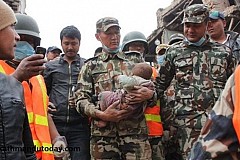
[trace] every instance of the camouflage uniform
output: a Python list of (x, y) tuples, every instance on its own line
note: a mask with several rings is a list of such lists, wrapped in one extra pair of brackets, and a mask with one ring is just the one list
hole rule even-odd
[(224, 44), (228, 46), (231, 50), (233, 54), (236, 58), (239, 63), (240, 61), (240, 37), (239, 33), (231, 31), (226, 31), (225, 34), (229, 35), (228, 39)]
[[(162, 142), (160, 134), (159, 136), (148, 136), (148, 139), (151, 147), (152, 153), (152, 159), (155, 160), (165, 160), (164, 153), (164, 151), (162, 143)], [(135, 63), (140, 63), (144, 61), (143, 58), (143, 57), (140, 53), (132, 51), (126, 51), (128, 52), (124, 52), (124, 53), (128, 59), (134, 62)]]
[(115, 91), (116, 89), (120, 89), (120, 84), (114, 81), (113, 77), (116, 75), (131, 75), (131, 70), (135, 64), (131, 61), (128, 61), (123, 53), (120, 52), (113, 55), (106, 53), (102, 53), (86, 62), (84, 66), (83, 66), (79, 75), (78, 85), (80, 88), (76, 91), (77, 99), (77, 110), (81, 113), (88, 116), (92, 117), (91, 136), (91, 152), (92, 158), (97, 159), (117, 159), (115, 160), (124, 159), (151, 159), (151, 151), (149, 143), (147, 139), (148, 135), (147, 136), (148, 132), (144, 115), (141, 116), (137, 119), (132, 119), (130, 118), (122, 120), (118, 123), (112, 122), (107, 123), (107, 127), (101, 128), (97, 127), (96, 124), (98, 120), (95, 114), (96, 110), (100, 109), (99, 106), (93, 97), (97, 97), (97, 95), (103, 91)]
[(240, 153), (239, 151), (240, 147), (238, 139), (233, 126), (232, 120), (234, 108), (235, 108), (234, 103), (236, 99), (240, 97), (236, 97), (235, 92), (235, 83), (234, 79), (236, 71), (228, 80), (222, 93), (218, 100), (215, 104), (209, 116), (209, 118), (205, 124), (197, 141), (193, 147), (191, 151), (190, 159), (193, 160), (211, 159), (222, 160), (240, 160)]
[[(174, 107), (170, 109), (172, 113), (172, 125), (176, 127), (177, 131), (176, 135), (179, 140), (179, 144), (184, 158), (185, 159), (189, 152), (194, 142), (196, 141), (202, 127), (206, 121), (208, 112), (210, 111), (220, 94), (228, 78), (232, 73), (235, 67), (236, 61), (232, 56), (229, 49), (222, 45), (209, 42), (208, 37), (199, 47), (186, 40), (170, 47), (167, 51), (165, 61), (161, 67), (159, 72), (159, 76), (157, 79), (157, 88), (159, 97), (162, 99), (164, 92), (170, 84), (174, 77), (176, 81), (174, 86), (175, 92), (175, 100)], [(200, 4), (189, 6), (185, 11), (185, 16), (183, 20), (184, 23), (195, 23), (204, 22), (208, 16), (208, 11)]]

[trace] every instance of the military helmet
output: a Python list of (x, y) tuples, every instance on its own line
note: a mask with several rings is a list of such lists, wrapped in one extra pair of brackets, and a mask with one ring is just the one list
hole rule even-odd
[(170, 45), (171, 45), (179, 41), (185, 40), (183, 39), (185, 38), (183, 34), (179, 33), (174, 33), (176, 34), (172, 34), (170, 37), (170, 39), (168, 43)]
[(34, 37), (36, 40), (36, 45), (40, 45), (40, 41), (41, 39), (39, 35), (40, 32), (39, 29), (37, 22), (31, 17), (27, 15), (18, 13), (16, 13), (16, 17), (18, 21), (15, 27), (16, 32), (19, 34), (29, 35)]
[(202, 4), (195, 4), (188, 6), (184, 11), (184, 17), (182, 23), (201, 23), (208, 19), (209, 15), (209, 9), (206, 5)]
[(143, 33), (136, 31), (131, 31), (133, 32), (129, 32), (128, 35), (127, 33), (123, 39), (122, 44), (122, 51), (128, 51), (129, 47), (128, 49), (130, 43), (133, 42), (138, 42), (136, 41), (142, 42), (144, 43), (145, 51), (146, 54), (148, 51), (148, 45), (147, 40)]

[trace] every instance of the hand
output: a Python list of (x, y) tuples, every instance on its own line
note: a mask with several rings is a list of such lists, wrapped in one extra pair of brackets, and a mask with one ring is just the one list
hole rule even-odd
[(56, 112), (57, 111), (56, 107), (53, 103), (49, 101), (48, 106), (48, 112)]
[(32, 55), (23, 59), (18, 66), (15, 71), (12, 75), (13, 76), (18, 80), (21, 82), (25, 80), (27, 80), (34, 76), (39, 75), (39, 73), (43, 71), (45, 67), (42, 65), (47, 61), (43, 59), (45, 57), (41, 54), (35, 54), (33, 55)]
[(94, 120), (94, 124), (98, 127), (101, 128), (106, 127), (107, 123), (107, 122), (100, 120)]
[(120, 106), (118, 105), (120, 105), (120, 101), (119, 100), (115, 102), (107, 108), (104, 112), (99, 110), (96, 112), (96, 116), (104, 121), (118, 122), (123, 119), (127, 117), (128, 115), (128, 111), (126, 110), (119, 110)]
[(66, 138), (63, 136), (57, 136), (53, 141), (53, 152), (55, 157), (64, 157), (68, 152), (66, 150), (67, 145)]
[(150, 89), (146, 88), (148, 87), (138, 86), (134, 86), (134, 90), (132, 90), (125, 95), (125, 100), (126, 98), (125, 102), (130, 105), (140, 103), (147, 100), (151, 99), (153, 97), (154, 91)]
[(76, 100), (75, 96), (71, 96), (71, 98), (70, 96), (68, 102), (70, 107), (71, 108), (76, 108)]
[(175, 136), (176, 138), (177, 132), (177, 128), (176, 128), (172, 126), (171, 127), (170, 125), (169, 130), (165, 130), (163, 131), (162, 142), (165, 143), (166, 143), (172, 139), (174, 139)]

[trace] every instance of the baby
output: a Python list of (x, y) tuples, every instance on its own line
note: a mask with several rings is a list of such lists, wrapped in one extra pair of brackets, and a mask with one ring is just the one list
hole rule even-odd
[[(146, 87), (153, 90), (154, 89), (154, 85), (152, 81), (151, 80), (152, 74), (152, 70), (151, 66), (146, 63), (137, 63), (132, 70), (132, 72), (133, 76), (121, 75), (119, 75), (115, 77), (114, 78), (115, 81), (119, 82), (120, 85), (122, 89), (119, 89), (114, 92), (110, 91), (104, 91), (99, 94), (98, 98), (101, 111), (102, 111), (106, 110), (108, 106), (109, 106), (113, 103), (118, 100), (120, 100), (120, 105), (119, 109), (126, 109), (131, 111), (131, 115), (127, 116), (132, 118), (137, 119), (142, 116), (146, 107), (147, 103), (147, 102), (140, 103), (132, 105), (127, 105), (125, 102), (125, 94), (126, 94), (132, 90), (134, 90), (134, 86), (141, 86)], [(97, 127), (105, 127), (107, 122), (102, 121), (98, 121)]]

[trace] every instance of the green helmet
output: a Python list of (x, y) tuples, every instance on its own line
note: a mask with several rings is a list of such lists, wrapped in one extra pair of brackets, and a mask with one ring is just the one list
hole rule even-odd
[(183, 41), (185, 37), (184, 36), (183, 34), (179, 33), (175, 33), (170, 36), (170, 41), (169, 39), (168, 45), (171, 45), (177, 42), (182, 41)]
[(132, 41), (133, 42), (139, 41), (144, 43), (145, 49), (145, 53), (149, 52), (148, 51), (148, 45), (147, 40), (143, 33), (136, 31), (132, 31), (125, 35), (124, 39), (123, 37), (122, 45), (121, 47), (123, 52), (126, 51), (130, 50), (129, 49), (129, 45)]
[(21, 35), (21, 34), (33, 36), (35, 40), (35, 44), (36, 46), (40, 45), (40, 41), (41, 39), (39, 35), (40, 32), (39, 29), (37, 22), (31, 17), (27, 15), (18, 13), (16, 13), (16, 17), (18, 22), (17, 23), (15, 27), (16, 32)]

